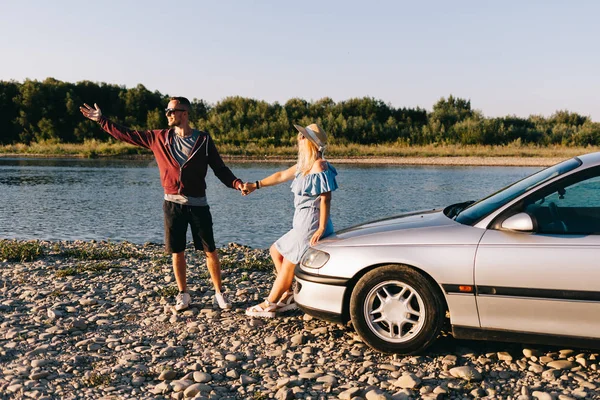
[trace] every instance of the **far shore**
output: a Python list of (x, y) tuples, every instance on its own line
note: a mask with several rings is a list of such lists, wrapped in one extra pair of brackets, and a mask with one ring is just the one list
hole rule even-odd
[[(539, 166), (541, 167), (553, 165), (568, 158), (552, 157), (493, 157), (468, 156), (447, 157), (433, 156), (431, 157), (357, 157), (335, 158), (327, 158), (332, 164), (351, 164), (374, 165), (423, 165), (446, 166)], [(279, 158), (259, 159), (233, 157), (223, 156), (224, 159), (231, 162), (273, 163), (288, 162), (293, 162), (296, 160)]]
[[(546, 145), (522, 144), (518, 141), (505, 145), (466, 145), (444, 144), (411, 145), (388, 143), (367, 145), (355, 144), (332, 144), (328, 146), (325, 156), (333, 163), (338, 164), (388, 165), (474, 166), (528, 166), (541, 167), (550, 166), (572, 157), (600, 150), (598, 146), (575, 147), (560, 145)], [(121, 142), (103, 142), (91, 139), (81, 143), (46, 142), (26, 144), (17, 144), (0, 146), (0, 158), (5, 157), (21, 158), (25, 157), (52, 158), (75, 158), (127, 160), (153, 160), (151, 151)], [(220, 153), (226, 162), (251, 163), (295, 163), (297, 152), (296, 146), (260, 146), (255, 143), (249, 143), (242, 146), (229, 143), (218, 144)]]
[[(402, 157), (394, 156), (388, 157), (375, 156), (371, 157), (340, 157), (326, 158), (333, 164), (389, 165), (422, 165), (445, 166), (533, 166), (542, 167), (551, 166), (570, 157), (535, 157), (497, 156), (415, 156)], [(295, 163), (295, 158), (275, 157), (232, 156), (223, 154), (223, 158), (226, 162), (245, 163)], [(63, 159), (86, 158), (81, 156), (58, 154), (43, 154), (6, 153), (0, 154), (0, 158), (39, 158), (44, 159), (59, 158)], [(94, 157), (98, 159), (131, 160), (151, 160), (153, 155), (120, 155), (118, 156), (102, 156)]]

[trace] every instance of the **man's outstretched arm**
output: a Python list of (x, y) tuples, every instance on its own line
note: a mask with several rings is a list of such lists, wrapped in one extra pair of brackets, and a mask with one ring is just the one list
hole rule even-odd
[(142, 131), (132, 130), (124, 126), (115, 123), (104, 117), (103, 116), (101, 110), (98, 105), (94, 102), (94, 108), (84, 103), (84, 106), (79, 108), (81, 112), (86, 118), (99, 123), (103, 130), (104, 130), (116, 139), (122, 141), (135, 145), (147, 148), (150, 148), (151, 143), (154, 139), (154, 135), (150, 135), (150, 131)]

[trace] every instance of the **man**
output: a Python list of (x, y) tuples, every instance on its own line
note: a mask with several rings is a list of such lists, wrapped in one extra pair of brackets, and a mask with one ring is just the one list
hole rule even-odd
[(196, 250), (203, 249), (206, 255), (206, 262), (215, 290), (214, 302), (222, 309), (232, 308), (222, 292), (221, 269), (213, 235), (212, 220), (205, 192), (206, 187), (205, 178), (209, 165), (219, 180), (227, 186), (238, 190), (242, 189), (242, 181), (234, 176), (221, 158), (214, 143), (208, 133), (192, 129), (188, 122), (191, 106), (189, 100), (183, 97), (172, 97), (169, 102), (166, 111), (169, 129), (142, 131), (133, 130), (115, 123), (104, 117), (99, 107), (95, 103), (93, 108), (86, 104), (79, 109), (85, 117), (98, 122), (103, 129), (116, 139), (152, 150), (159, 167), (162, 186), (165, 194), (163, 203), (166, 251), (172, 254), (173, 269), (179, 290), (174, 308), (178, 311), (188, 309), (191, 299), (187, 291), (185, 251), (187, 226), (190, 225)]

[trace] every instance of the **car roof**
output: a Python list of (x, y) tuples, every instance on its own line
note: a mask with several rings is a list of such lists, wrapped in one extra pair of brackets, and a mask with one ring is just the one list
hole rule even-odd
[(593, 152), (595, 153), (590, 153), (583, 155), (577, 157), (582, 161), (582, 162), (584, 166), (588, 167), (598, 165), (600, 165), (600, 152)]

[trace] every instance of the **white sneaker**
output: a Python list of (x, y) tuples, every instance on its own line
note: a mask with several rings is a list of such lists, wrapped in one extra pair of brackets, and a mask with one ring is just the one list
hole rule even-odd
[(180, 311), (184, 310), (188, 308), (191, 301), (191, 299), (190, 295), (186, 292), (180, 292), (176, 297), (176, 299), (175, 310)]
[(213, 304), (217, 305), (222, 309), (231, 309), (232, 305), (227, 300), (224, 295), (220, 292), (216, 292), (214, 296), (214, 299)]

